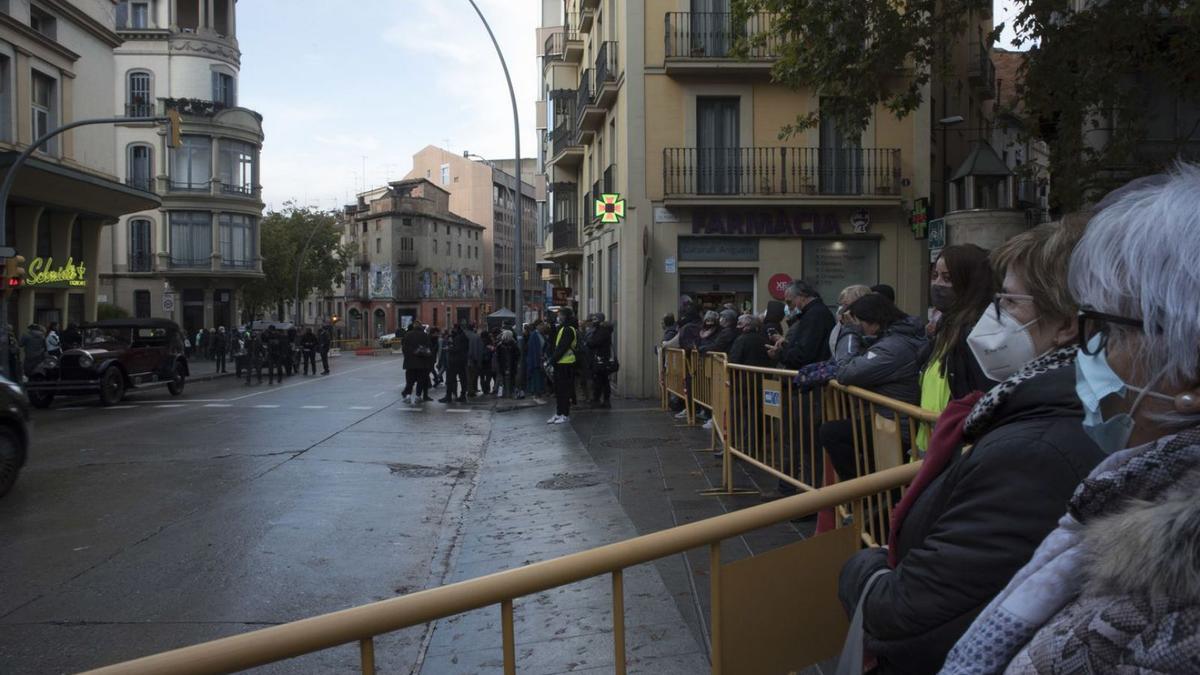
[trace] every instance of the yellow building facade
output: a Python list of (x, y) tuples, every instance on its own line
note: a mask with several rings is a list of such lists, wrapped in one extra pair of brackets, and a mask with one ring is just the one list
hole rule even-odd
[[(654, 347), (661, 334), (661, 317), (676, 311), (682, 294), (713, 308), (731, 302), (740, 309), (761, 313), (793, 278), (815, 283), (830, 304), (845, 285), (885, 283), (896, 288), (898, 305), (909, 313), (924, 313), (929, 250), (909, 224), (914, 204), (931, 196), (931, 139), (937, 126), (928, 103), (902, 121), (880, 108), (859, 138), (844, 138), (830, 123), (781, 140), (780, 129), (822, 104), (816, 92), (796, 92), (770, 81), (773, 52), (769, 44), (745, 61), (731, 56), (733, 35), (767, 30), (770, 16), (756, 16), (735, 30), (725, 3), (681, 0), (546, 0), (538, 42), (543, 68), (543, 99), (537, 107), (548, 196), (545, 206), (545, 259), (553, 264), (546, 277), (556, 303), (573, 306), (582, 317), (600, 311), (613, 323), (622, 367), (616, 386), (622, 396), (646, 396), (657, 390)], [(614, 193), (625, 201), (625, 219), (618, 224), (604, 224), (594, 217), (595, 198)]]

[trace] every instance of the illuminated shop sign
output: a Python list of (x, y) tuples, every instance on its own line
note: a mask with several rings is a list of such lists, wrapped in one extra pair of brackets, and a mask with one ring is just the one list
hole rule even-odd
[(53, 257), (47, 258), (35, 257), (28, 264), (28, 270), (24, 285), (31, 287), (83, 287), (87, 285), (86, 279), (87, 269), (85, 264), (81, 262), (77, 264), (69, 257), (65, 265), (55, 267)]

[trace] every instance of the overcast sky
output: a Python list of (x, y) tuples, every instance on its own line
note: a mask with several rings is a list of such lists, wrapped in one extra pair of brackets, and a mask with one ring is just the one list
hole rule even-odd
[[(252, 0), (238, 3), (238, 36), (243, 55), (239, 92), (240, 103), (263, 114), (266, 137), (262, 161), (263, 199), (275, 210), (289, 199), (327, 209), (341, 205), (364, 185), (371, 187), (403, 177), (410, 169), (412, 154), (431, 143), (458, 152), (467, 150), (492, 159), (513, 156), (511, 107), (503, 75), (488, 36), (467, 0), (355, 0), (346, 3), (323, 0)], [(537, 47), (538, 0), (477, 0), (497, 35), (509, 64), (520, 107), (523, 156), (535, 156), (534, 102), (537, 96)], [(996, 0), (995, 20), (1011, 22), (1011, 0)]]

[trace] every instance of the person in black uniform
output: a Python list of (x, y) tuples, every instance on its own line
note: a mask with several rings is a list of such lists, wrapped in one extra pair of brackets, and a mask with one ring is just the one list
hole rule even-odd
[(316, 361), (316, 353), (318, 346), (317, 336), (315, 335), (310, 327), (305, 329), (305, 333), (300, 339), (300, 345), (302, 354), (303, 374), (307, 376), (311, 368), (311, 372), (314, 376), (317, 372)]
[(322, 364), (322, 375), (327, 375), (330, 373), (329, 362), (329, 352), (331, 347), (332, 339), (331, 330), (329, 326), (323, 326), (319, 332), (318, 337), (318, 351), (320, 355)]
[(588, 334), (586, 342), (591, 358), (591, 376), (593, 381), (591, 402), (594, 407), (611, 408), (610, 400), (611, 396), (612, 335), (613, 331), (611, 324), (607, 323), (603, 313), (596, 313), (591, 316), (592, 329)]
[(286, 335), (271, 325), (266, 332), (265, 339), (267, 354), (268, 384), (274, 384), (277, 376), (279, 383), (282, 383), (287, 364), (291, 360), (290, 353), (290, 344)]
[(246, 341), (246, 355), (245, 359), (247, 376), (246, 381), (247, 386), (251, 384), (252, 376), (257, 374), (257, 380), (258, 384), (262, 384), (262, 370), (266, 356), (265, 351), (265, 346), (262, 334), (255, 333), (252, 331), (248, 331)]
[(282, 365), (288, 377), (299, 371), (299, 366), (298, 332), (295, 326), (290, 326), (286, 332), (286, 343), (285, 358)]

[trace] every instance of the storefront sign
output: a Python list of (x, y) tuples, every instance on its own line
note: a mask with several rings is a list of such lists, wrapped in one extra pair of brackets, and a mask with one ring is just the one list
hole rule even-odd
[(696, 211), (692, 217), (692, 235), (714, 235), (776, 237), (841, 234), (838, 214), (797, 211), (781, 209), (725, 211)]
[(86, 277), (86, 267), (84, 263), (75, 264), (72, 258), (68, 258), (66, 265), (55, 268), (53, 258), (34, 257), (28, 264), (28, 271), (24, 285), (31, 287), (83, 287), (87, 286)]
[(871, 286), (879, 283), (879, 240), (813, 240), (805, 242), (803, 253), (804, 262), (803, 269), (804, 278), (813, 283), (825, 302), (835, 302), (841, 290), (850, 285), (860, 284)]
[(773, 275), (769, 280), (768, 285), (770, 295), (777, 300), (784, 300), (787, 289), (793, 283), (793, 279), (790, 275), (783, 273)]
[(928, 233), (929, 241), (929, 247), (939, 249), (946, 247), (946, 231), (944, 219), (939, 218), (929, 221)]
[(681, 261), (757, 261), (759, 257), (759, 241), (752, 239), (744, 239), (729, 237), (678, 237), (678, 256)]
[(554, 306), (564, 306), (570, 303), (572, 295), (572, 289), (568, 287), (554, 287), (552, 293), (552, 298)]
[(914, 235), (914, 239), (924, 239), (927, 235), (929, 208), (928, 198), (920, 198), (914, 201), (914, 206), (910, 214), (909, 223)]
[(778, 419), (782, 417), (782, 400), (781, 385), (779, 381), (764, 378), (762, 385), (763, 397), (762, 402), (764, 415)]

